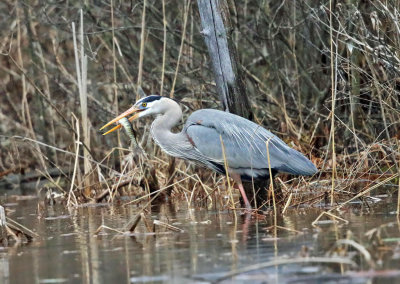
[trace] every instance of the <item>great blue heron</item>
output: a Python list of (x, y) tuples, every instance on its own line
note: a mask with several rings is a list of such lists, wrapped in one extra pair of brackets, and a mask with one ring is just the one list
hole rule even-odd
[[(123, 118), (133, 114), (129, 121), (151, 115), (157, 115), (151, 126), (151, 134), (155, 142), (168, 154), (172, 156), (192, 161), (207, 167), (219, 173), (228, 174), (237, 183), (244, 202), (247, 209), (251, 209), (250, 203), (245, 193), (242, 183), (242, 179), (247, 180), (268, 178), (270, 174), (269, 166), (272, 173), (284, 172), (296, 175), (313, 175), (318, 171), (313, 163), (303, 155), (290, 147), (280, 139), (270, 132), (257, 124), (237, 115), (222, 111), (211, 109), (203, 109), (193, 112), (188, 118), (181, 132), (174, 133), (170, 130), (182, 120), (182, 111), (177, 102), (169, 98), (156, 95), (150, 95), (139, 100), (129, 109), (106, 124), (100, 130), (118, 121)], [(105, 135), (121, 127), (120, 123)]]

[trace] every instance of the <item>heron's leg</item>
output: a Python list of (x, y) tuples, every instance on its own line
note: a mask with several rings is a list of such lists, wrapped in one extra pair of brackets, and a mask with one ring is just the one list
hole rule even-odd
[(246, 195), (241, 179), (240, 175), (236, 173), (231, 173), (231, 176), (236, 183), (237, 183), (242, 197), (245, 204), (245, 206), (247, 210), (251, 210), (252, 208), (250, 203)]
[(251, 210), (252, 208), (250, 203), (247, 197), (242, 183), (240, 182), (238, 185), (239, 189), (245, 204), (246, 208), (246, 209)]

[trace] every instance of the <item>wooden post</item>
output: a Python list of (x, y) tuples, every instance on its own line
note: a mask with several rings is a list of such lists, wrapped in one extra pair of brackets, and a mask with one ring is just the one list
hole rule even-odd
[[(202, 33), (207, 46), (214, 74), (217, 90), (224, 110), (241, 116), (251, 120), (253, 119), (253, 115), (247, 95), (242, 74), (240, 65), (238, 62), (236, 49), (231, 36), (233, 29), (230, 22), (230, 17), (228, 5), (226, 0), (197, 0), (202, 26)], [(269, 179), (264, 180), (255, 180), (254, 184), (244, 183), (244, 187), (247, 195), (251, 200), (256, 191), (257, 206), (260, 206), (264, 201), (268, 199), (267, 190), (270, 184)], [(281, 196), (280, 188), (277, 188), (278, 196)], [(254, 185), (255, 192), (252, 190)]]
[(217, 89), (224, 110), (244, 117), (249, 119), (253, 119), (253, 116), (248, 98), (246, 95), (245, 87), (242, 76), (240, 65), (237, 60), (236, 51), (231, 35), (232, 30), (228, 6), (226, 0), (197, 0), (201, 19), (202, 28), (202, 32), (210, 56)]
[(0, 242), (3, 246), (7, 246), (8, 245), (7, 230), (6, 226), (7, 226), (5, 211), (3, 206), (0, 206)]

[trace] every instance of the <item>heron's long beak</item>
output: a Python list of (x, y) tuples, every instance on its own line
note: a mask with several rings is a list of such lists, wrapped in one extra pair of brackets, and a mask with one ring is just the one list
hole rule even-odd
[(129, 118), (130, 123), (131, 122), (137, 118), (140, 110), (135, 106), (132, 106), (132, 107), (112, 120), (100, 128), (100, 130), (102, 130), (110, 125), (114, 123), (117, 123), (119, 124), (118, 125), (108, 131), (102, 134), (104, 135), (108, 134), (122, 127), (121, 124), (118, 123), (119, 121), (119, 120), (132, 114), (134, 114), (133, 116)]

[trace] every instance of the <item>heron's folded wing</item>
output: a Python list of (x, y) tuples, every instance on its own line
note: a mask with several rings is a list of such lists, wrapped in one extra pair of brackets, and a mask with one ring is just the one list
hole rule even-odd
[(265, 169), (270, 167), (280, 171), (296, 174), (306, 175), (315, 173), (316, 169), (314, 165), (305, 157), (300, 153), (286, 145), (282, 140), (264, 128), (248, 120), (236, 115), (216, 110), (208, 109), (204, 109), (195, 112), (189, 117), (185, 127), (185, 131), (192, 141), (196, 149), (211, 160), (218, 161), (222, 164), (224, 163), (221, 140), (223, 141), (226, 160), (230, 168), (242, 168)]
[(203, 110), (193, 113), (186, 127), (186, 132), (199, 152), (213, 160), (218, 161), (223, 164), (224, 160), (221, 139), (223, 143), (225, 154), (229, 167), (236, 168), (268, 168), (267, 149), (267, 140), (269, 145), (270, 164), (272, 168), (278, 168), (287, 162), (288, 148), (285, 143), (268, 131), (256, 124), (242, 118), (225, 112), (210, 110)]

